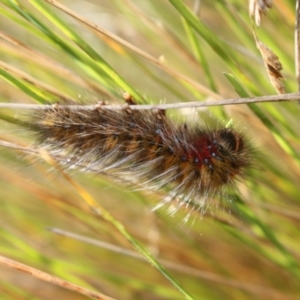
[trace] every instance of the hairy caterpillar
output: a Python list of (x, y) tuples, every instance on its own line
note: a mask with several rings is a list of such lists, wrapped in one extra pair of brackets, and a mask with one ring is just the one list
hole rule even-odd
[(39, 110), (32, 117), (30, 128), (36, 133), (39, 144), (43, 146), (53, 154), (67, 157), (68, 165), (75, 166), (118, 177), (128, 181), (141, 184), (152, 190), (158, 190), (164, 188), (170, 190), (171, 199), (180, 199), (181, 203), (197, 202), (202, 208), (206, 206), (207, 199), (211, 198), (228, 186), (232, 186), (236, 180), (242, 178), (251, 161), (251, 149), (243, 135), (237, 131), (227, 128), (212, 130), (194, 125), (177, 124), (165, 115), (165, 110), (134, 110), (129, 107), (118, 110), (107, 109), (102, 105), (95, 106), (95, 110), (81, 110), (75, 109), (68, 105), (57, 105), (48, 108)]

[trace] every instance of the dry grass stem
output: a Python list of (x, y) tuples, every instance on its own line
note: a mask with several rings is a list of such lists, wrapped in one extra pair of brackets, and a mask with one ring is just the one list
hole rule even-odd
[(28, 266), (26, 265), (0, 255), (0, 262), (1, 264), (14, 269), (31, 275), (34, 277), (39, 279), (72, 291), (79, 293), (88, 297), (92, 299), (103, 300), (115, 300), (112, 298), (104, 295), (90, 290), (74, 284), (62, 279), (49, 274)]
[(300, 91), (300, 0), (296, 0), (296, 9), (295, 28), (295, 67), (296, 77), (298, 84), (298, 91)]
[[(205, 107), (218, 106), (236, 105), (240, 104), (263, 103), (271, 102), (292, 101), (300, 101), (300, 93), (287, 93), (289, 94), (271, 95), (257, 97), (243, 98), (230, 99), (218, 100), (209, 100), (201, 102), (187, 102), (166, 104), (148, 105), (132, 105), (129, 107), (133, 110), (144, 110), (159, 109), (163, 110), (170, 109), (193, 108)], [(51, 105), (24, 104), (17, 103), (0, 103), (0, 109), (2, 108), (32, 110), (44, 109), (48, 109)], [(95, 109), (99, 105), (103, 104), (91, 105), (74, 105), (76, 104), (67, 106), (71, 108), (77, 110), (91, 110)], [(102, 106), (106, 109), (110, 109), (114, 110), (123, 109), (129, 105), (106, 105), (106, 104)]]

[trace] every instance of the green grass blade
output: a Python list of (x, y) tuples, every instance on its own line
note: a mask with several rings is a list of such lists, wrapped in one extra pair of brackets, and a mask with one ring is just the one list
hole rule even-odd
[[(89, 56), (94, 62), (93, 67), (101, 70), (100, 75), (101, 77), (101, 73), (104, 72), (120, 86), (123, 90), (128, 92), (135, 98), (137, 102), (143, 102), (143, 97), (129, 84), (92, 48), (77, 34), (55, 14), (51, 12), (48, 7), (44, 5), (44, 1), (34, 0), (29, 1), (46, 17), (56, 26), (69, 38)], [(62, 40), (58, 41), (63, 45)]]

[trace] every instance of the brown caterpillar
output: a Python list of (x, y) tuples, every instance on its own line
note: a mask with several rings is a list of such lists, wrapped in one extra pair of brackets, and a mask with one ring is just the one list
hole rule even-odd
[(177, 124), (166, 116), (164, 110), (134, 110), (129, 107), (118, 110), (107, 109), (100, 105), (93, 110), (82, 110), (74, 109), (70, 106), (53, 105), (55, 106), (40, 110), (33, 116), (30, 127), (37, 134), (39, 144), (45, 146), (52, 154), (67, 156), (70, 166), (85, 166), (85, 169), (120, 177), (133, 182), (137, 182), (153, 190), (165, 188), (171, 191), (172, 199), (177, 198), (184, 203), (195, 202), (202, 206), (206, 206), (207, 199), (219, 193), (227, 186), (232, 186), (236, 180), (242, 178), (251, 161), (251, 149), (247, 141), (241, 133), (232, 129), (211, 130), (193, 125)]

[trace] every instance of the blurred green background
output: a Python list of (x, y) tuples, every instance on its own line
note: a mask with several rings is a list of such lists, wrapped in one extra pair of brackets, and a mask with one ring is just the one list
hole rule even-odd
[[(247, 2), (242, 0), (226, 1), (135, 0), (60, 1), (61, 4), (80, 16), (81, 21), (43, 0), (17, 1), (0, 0), (0, 100), (6, 103), (50, 103), (70, 99), (87, 105), (102, 100), (121, 105), (123, 91), (129, 91), (139, 103), (171, 103), (275, 94), (253, 37)], [(142, 244), (159, 260), (166, 260), (176, 265), (167, 268), (173, 279), (179, 282), (191, 299), (299, 299), (300, 291), (300, 230), (300, 111), (298, 102), (276, 103), (228, 106), (200, 109), (167, 110), (170, 117), (181, 121), (223, 125), (232, 119), (235, 127), (245, 132), (258, 151), (246, 181), (237, 184), (237, 192), (212, 201), (213, 210), (203, 215), (194, 210), (186, 223), (184, 219), (191, 209), (183, 207), (173, 215), (167, 206), (153, 213), (152, 209), (163, 196), (134, 190), (103, 176), (72, 170), (67, 172), (136, 239)], [(92, 213), (80, 194), (55, 166), (34, 155), (6, 147), (0, 147), (0, 254), (116, 299), (184, 299), (184, 294), (179, 291), (158, 271), (148, 263), (127, 255), (125, 249), (135, 250), (116, 227), (114, 221), (108, 221)], [(294, 49), (294, 1), (278, 0), (262, 21), (261, 28), (256, 30), (259, 39), (278, 56), (282, 64), (286, 92), (296, 92)], [(1, 265), (0, 272), (0, 299), (84, 299), (84, 297)], [(1, 140), (34, 149), (34, 137), (15, 122), (27, 116), (22, 109), (1, 109)], [(49, 226), (122, 247), (125, 253), (118, 253), (49, 231)], [(122, 40), (115, 40), (92, 29), (90, 21)], [(200, 9), (195, 12), (195, 4), (200, 4)]]

